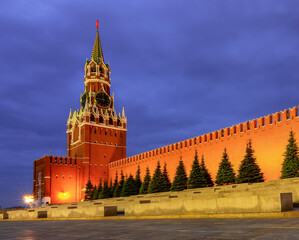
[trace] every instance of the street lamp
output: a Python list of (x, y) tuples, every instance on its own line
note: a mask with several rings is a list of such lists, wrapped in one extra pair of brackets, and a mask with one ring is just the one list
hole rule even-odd
[(29, 205), (30, 209), (31, 208), (34, 201), (34, 196), (32, 195), (26, 195), (22, 198), (24, 199), (24, 203)]

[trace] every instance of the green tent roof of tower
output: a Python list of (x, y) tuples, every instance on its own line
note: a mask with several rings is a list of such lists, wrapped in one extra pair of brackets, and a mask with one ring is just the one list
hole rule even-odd
[(102, 50), (99, 34), (99, 32), (97, 28), (96, 38), (94, 43), (93, 52), (92, 50), (91, 60), (93, 60), (98, 63), (103, 62), (104, 62), (103, 52)]

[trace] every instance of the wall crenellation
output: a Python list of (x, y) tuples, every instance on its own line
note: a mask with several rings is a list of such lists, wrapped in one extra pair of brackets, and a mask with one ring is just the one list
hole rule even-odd
[(47, 158), (50, 164), (65, 165), (77, 165), (77, 158), (66, 157), (52, 156), (45, 156), (46, 160)]
[(156, 158), (164, 154), (170, 153), (176, 151), (180, 151), (196, 146), (201, 146), (201, 144), (214, 143), (214, 142), (223, 141), (231, 137), (236, 137), (241, 136), (245, 134), (250, 131), (258, 132), (275, 126), (279, 126), (282, 124), (288, 124), (288, 121), (299, 121), (298, 109), (296, 106), (291, 109), (286, 109), (282, 111), (278, 112), (262, 117), (241, 123), (235, 125), (198, 136), (165, 146), (132, 156), (109, 163), (109, 168), (112, 168), (125, 166), (128, 164), (135, 163), (141, 160), (151, 158)]

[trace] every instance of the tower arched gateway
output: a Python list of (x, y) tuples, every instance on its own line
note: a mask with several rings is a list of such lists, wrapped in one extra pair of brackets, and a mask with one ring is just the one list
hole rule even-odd
[(98, 184), (100, 180), (104, 181), (109, 179), (108, 163), (126, 157), (126, 131), (127, 119), (123, 108), (122, 114), (116, 112), (114, 108), (114, 96), (110, 90), (111, 84), (109, 63), (105, 63), (101, 45), (97, 21), (97, 32), (90, 60), (87, 59), (84, 68), (85, 72), (84, 79), (84, 92), (81, 96), (80, 103), (81, 101), (80, 109), (73, 112), (71, 108), (67, 124), (67, 157), (60, 161), (53, 161), (53, 159), (61, 157), (46, 156), (34, 161), (34, 183), (33, 190), (35, 198), (50, 203), (56, 203), (78, 201), (84, 199), (84, 187), (89, 178), (93, 184)]

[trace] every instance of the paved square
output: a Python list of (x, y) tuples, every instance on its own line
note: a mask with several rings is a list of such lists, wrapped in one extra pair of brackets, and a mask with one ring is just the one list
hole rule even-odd
[(184, 240), (195, 239), (277, 239), (299, 239), (299, 218), (279, 218), (275, 219), (186, 219), (182, 220), (178, 219), (140, 220), (79, 220), (57, 221), (15, 221), (0, 222), (0, 239), (18, 239), (33, 240), (48, 239), (52, 240), (69, 239), (113, 239), (117, 240), (140, 239), (144, 240), (151, 239), (167, 240), (170, 239), (180, 239)]

